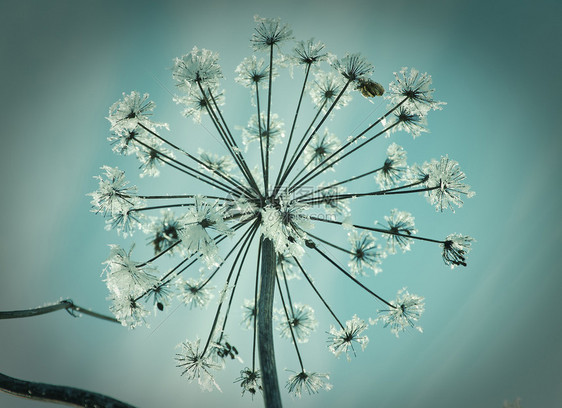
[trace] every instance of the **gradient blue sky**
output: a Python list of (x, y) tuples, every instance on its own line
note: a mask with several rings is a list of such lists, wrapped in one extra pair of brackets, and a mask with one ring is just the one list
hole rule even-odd
[[(383, 273), (367, 282), (391, 298), (402, 285), (426, 297), (426, 311), (421, 322), (425, 333), (410, 332), (398, 339), (378, 326), (369, 329), (370, 345), (350, 362), (334, 358), (323, 346), (330, 319), (316, 304), (320, 326), (303, 350), (306, 365), (313, 371), (329, 372), (335, 389), (296, 401), (284, 393), (285, 406), (306, 407), (326, 406), (427, 407), (500, 407), (504, 399), (522, 398), (523, 407), (553, 407), (562, 405), (562, 330), (558, 299), (562, 283), (559, 263), (561, 193), (559, 179), (561, 144), (557, 120), (560, 110), (560, 1), (455, 1), (235, 2), (164, 2), (155, 6), (147, 2), (3, 1), (0, 5), (0, 110), (2, 129), (0, 220), (3, 241), (0, 250), (0, 310), (21, 309), (70, 297), (78, 304), (107, 312), (107, 291), (100, 276), (108, 244), (120, 240), (103, 229), (103, 221), (89, 212), (88, 193), (97, 187), (92, 177), (103, 163), (133, 170), (136, 164), (111, 154), (108, 142), (107, 108), (125, 91), (149, 92), (157, 105), (157, 118), (170, 124), (177, 139), (206, 135), (181, 116), (170, 96), (172, 58), (184, 54), (195, 45), (219, 51), (226, 78), (228, 115), (236, 125), (245, 125), (249, 113), (246, 92), (233, 82), (233, 69), (250, 51), (248, 44), (254, 16), (279, 17), (291, 25), (298, 39), (318, 38), (335, 54), (360, 51), (376, 65), (375, 78), (386, 85), (403, 65), (432, 73), (438, 97), (449, 105), (429, 117), (430, 132), (414, 141), (406, 134), (397, 135), (397, 142), (407, 148), (411, 162), (421, 162), (445, 154), (459, 161), (477, 195), (454, 214), (437, 214), (420, 196), (356, 206), (353, 218), (368, 223), (382, 218), (394, 207), (413, 212), (421, 235), (440, 236), (459, 231), (477, 238), (467, 268), (451, 270), (442, 264), (437, 247), (416, 243), (410, 253), (386, 260)], [(169, 316), (152, 319), (152, 329), (129, 330), (89, 318), (73, 319), (63, 312), (38, 318), (0, 322), (0, 371), (14, 377), (74, 386), (108, 394), (141, 407), (250, 406), (249, 398), (239, 399), (239, 386), (230, 382), (244, 366), (233, 364), (217, 378), (225, 392), (203, 393), (180, 377), (173, 359), (177, 342), (205, 334), (212, 311), (192, 312), (180, 308)], [(320, 267), (314, 271), (330, 301), (345, 316), (368, 316), (380, 305)], [(330, 126), (347, 133), (376, 106), (358, 103), (358, 109), (342, 110)], [(276, 341), (281, 379), (288, 377), (283, 368), (297, 369), (297, 361), (287, 341)], [(157, 188), (190, 192), (198, 186), (174, 177), (162, 178)], [(1, 407), (51, 406), (0, 394)], [(233, 328), (233, 342), (247, 349), (249, 333)], [(355, 171), (342, 165), (340, 175)], [(210, 137), (200, 143), (213, 149)], [(259, 398), (251, 406), (262, 406)], [(386, 141), (377, 147), (384, 152)]]

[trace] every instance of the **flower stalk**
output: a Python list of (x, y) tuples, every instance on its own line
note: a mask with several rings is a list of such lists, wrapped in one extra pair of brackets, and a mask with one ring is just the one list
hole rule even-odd
[(262, 242), (261, 249), (261, 281), (257, 307), (258, 352), (262, 377), (263, 397), (266, 408), (279, 408), (282, 406), (278, 381), (274, 350), (273, 331), (272, 319), (274, 294), (276, 283), (276, 255), (273, 242), (266, 237)]

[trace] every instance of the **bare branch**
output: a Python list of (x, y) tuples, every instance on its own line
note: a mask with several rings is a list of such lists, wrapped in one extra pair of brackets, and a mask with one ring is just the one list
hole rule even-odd
[(7, 319), (31, 317), (49, 313), (64, 309), (72, 315), (72, 316), (77, 317), (74, 312), (78, 312), (84, 314), (104, 320), (105, 320), (121, 324), (118, 320), (112, 317), (87, 310), (74, 304), (71, 299), (65, 299), (55, 304), (31, 309), (11, 311), (0, 311), (0, 319)]
[(134, 406), (101, 394), (96, 393), (76, 388), (28, 381), (13, 378), (0, 373), (0, 390), (16, 396), (28, 398), (33, 400), (54, 402), (77, 407), (96, 408), (134, 408)]

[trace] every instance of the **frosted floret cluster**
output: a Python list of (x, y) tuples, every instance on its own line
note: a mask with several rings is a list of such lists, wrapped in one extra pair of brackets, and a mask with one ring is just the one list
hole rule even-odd
[(416, 295), (410, 294), (405, 287), (398, 291), (396, 299), (389, 303), (395, 307), (381, 311), (381, 315), (375, 319), (370, 320), (371, 325), (381, 320), (384, 324), (384, 327), (390, 327), (391, 332), (398, 338), (399, 334), (409, 328), (413, 328), (421, 332), (423, 331), (421, 327), (416, 325), (416, 323), (425, 309), (424, 298)]
[(205, 85), (205, 87), (213, 87), (218, 85), (219, 80), (223, 77), (221, 69), (218, 63), (218, 54), (205, 49), (200, 50), (194, 46), (191, 52), (181, 57), (174, 60), (174, 64), (172, 74), (178, 88), (186, 92), (191, 92), (192, 87), (199, 88), (199, 85)]
[(376, 243), (376, 240), (370, 232), (353, 230), (348, 235), (351, 246), (350, 253), (350, 260), (348, 264), (351, 273), (355, 276), (366, 276), (367, 274), (365, 270), (369, 269), (373, 271), (375, 275), (382, 271), (380, 265), (382, 261), (386, 256), (386, 253), (381, 246)]
[(390, 233), (382, 235), (387, 239), (387, 249), (389, 253), (394, 254), (397, 252), (397, 248), (399, 248), (404, 252), (409, 251), (413, 241), (414, 240), (410, 237), (418, 231), (415, 229), (414, 218), (411, 213), (394, 209), (391, 212), (390, 216), (384, 216)]
[(110, 255), (105, 262), (106, 282), (108, 288), (110, 292), (110, 298), (112, 302), (111, 310), (119, 321), (125, 326), (133, 328), (145, 322), (144, 317), (149, 314), (140, 303), (138, 298), (158, 284), (158, 280), (154, 274), (157, 271), (149, 265), (142, 265), (130, 259), (130, 255), (134, 246), (127, 252), (118, 245), (110, 245)]
[(239, 382), (242, 389), (242, 396), (247, 392), (253, 397), (258, 391), (262, 391), (261, 380), (261, 375), (259, 370), (253, 370), (247, 367), (240, 371), (240, 377), (235, 380), (235, 382)]
[(218, 202), (212, 203), (205, 202), (201, 197), (196, 197), (195, 202), (193, 207), (189, 209), (181, 219), (182, 227), (179, 231), (179, 237), (185, 250), (190, 254), (199, 253), (208, 266), (217, 266), (220, 261), (218, 254), (218, 248), (214, 240), (210, 235), (208, 230), (212, 229), (218, 232), (230, 235), (231, 231), (224, 220), (224, 209)]
[(92, 198), (91, 202), (92, 208), (92, 212), (103, 214), (106, 219), (106, 230), (115, 229), (125, 237), (131, 234), (135, 230), (141, 227), (141, 223), (142, 215), (131, 210), (142, 208), (145, 202), (137, 196), (137, 186), (130, 186), (128, 181), (125, 178), (124, 172), (115, 167), (103, 166), (104, 174), (101, 176), (94, 176), (99, 181), (98, 190), (89, 194)]
[(217, 87), (213, 86), (205, 90), (202, 94), (199, 89), (193, 88), (188, 91), (186, 95), (176, 96), (173, 99), (176, 103), (185, 107), (182, 111), (182, 114), (187, 117), (191, 117), (195, 123), (201, 123), (202, 117), (208, 113), (209, 106), (214, 106), (215, 104), (220, 107), (224, 105), (225, 101), (224, 93), (219, 91)]
[(255, 304), (254, 300), (245, 299), (242, 306), (242, 324), (248, 329), (253, 328), (254, 322), (256, 315), (256, 311)]
[(340, 185), (334, 186), (330, 186), (337, 183), (331, 183), (327, 186), (324, 186), (321, 182), (318, 187), (318, 192), (320, 197), (322, 197), (322, 205), (327, 215), (339, 215), (345, 217), (349, 216), (351, 211), (347, 200), (337, 198), (346, 192), (346, 188)]
[[(244, 59), (237, 67), (235, 71), (237, 74), (236, 81), (254, 92), (256, 85), (260, 84), (265, 87), (267, 87), (267, 80), (269, 76), (269, 66), (265, 62), (263, 58), (258, 58), (254, 55)], [(273, 72), (273, 77), (276, 77), (275, 72)]]
[(105, 216), (112, 215), (119, 213), (126, 212), (132, 208), (142, 206), (142, 200), (138, 198), (137, 193), (138, 190), (136, 186), (129, 186), (129, 182), (125, 178), (125, 173), (116, 167), (104, 166), (101, 168), (104, 172), (103, 176), (94, 176), (99, 182), (98, 190), (89, 194), (92, 198), (92, 212), (101, 213)]
[(198, 151), (199, 159), (205, 164), (199, 167), (201, 171), (217, 172), (227, 174), (234, 170), (235, 164), (229, 156), (222, 156), (215, 153), (206, 152), (200, 149)]
[[(160, 217), (151, 217), (151, 222), (145, 226), (145, 232), (151, 237), (151, 241), (150, 241), (154, 248), (154, 252), (157, 253), (170, 249), (169, 255), (182, 248), (177, 245), (179, 238), (179, 231), (181, 228), (180, 222), (173, 212), (169, 209), (163, 209)], [(175, 244), (174, 248), (170, 248)]]
[(149, 118), (152, 114), (155, 107), (155, 103), (151, 101), (148, 101), (149, 95), (145, 93), (142, 97), (138, 92), (134, 91), (127, 95), (128, 94), (123, 93), (123, 99), (116, 102), (110, 107), (108, 119), (111, 124), (111, 130), (115, 132), (119, 132), (132, 130), (136, 128), (138, 124), (150, 125), (152, 123)]
[(220, 391), (220, 388), (216, 382), (212, 373), (212, 371), (217, 370), (221, 368), (220, 364), (213, 361), (209, 356), (205, 354), (205, 350), (200, 350), (200, 338), (193, 342), (187, 340), (180, 345), (182, 351), (176, 355), (177, 365), (182, 371), (181, 375), (185, 375), (187, 379), (192, 381), (196, 379), (202, 390), (211, 391), (215, 388)]
[(350, 92), (346, 90), (342, 95), (341, 93), (344, 88), (345, 84), (343, 77), (332, 72), (327, 73), (322, 71), (315, 74), (315, 80), (310, 89), (310, 96), (317, 108), (325, 112), (336, 102), (336, 99), (339, 95), (339, 99), (334, 106), (334, 109), (339, 109), (349, 104), (352, 98)]
[(286, 385), (288, 392), (300, 398), (305, 390), (309, 394), (313, 394), (318, 393), (321, 389), (328, 390), (332, 389), (332, 385), (326, 382), (330, 377), (326, 374), (302, 371), (302, 372), (292, 375), (289, 379)]
[(345, 328), (338, 329), (334, 326), (331, 326), (329, 332), (330, 342), (329, 349), (337, 358), (343, 353), (345, 353), (348, 361), (351, 361), (350, 352), (356, 355), (354, 344), (355, 343), (360, 346), (362, 351), (364, 351), (369, 341), (368, 337), (364, 335), (360, 335), (369, 327), (366, 323), (355, 315), (354, 315), (352, 319), (347, 321)]
[(353, 54), (347, 54), (344, 58), (333, 60), (332, 65), (335, 70), (339, 72), (342, 76), (348, 80), (348, 82), (354, 81), (358, 81), (373, 74), (374, 66), (358, 53)]
[(314, 227), (306, 214), (309, 207), (292, 199), (287, 196), (280, 197), (278, 205), (268, 205), (262, 211), (262, 233), (264, 237), (271, 239), (274, 243), (276, 252), (281, 253), (288, 253), (292, 256), (301, 257), (304, 252), (304, 241), (306, 238), (306, 231)]
[(297, 64), (303, 65), (308, 67), (315, 66), (320, 62), (327, 60), (328, 55), (324, 52), (325, 44), (321, 42), (315, 42), (314, 39), (311, 39), (307, 41), (298, 41), (296, 46), (293, 50), (292, 60)]
[(309, 336), (316, 328), (318, 324), (314, 316), (314, 311), (310, 306), (302, 304), (295, 303), (292, 309), (288, 311), (289, 317), (288, 321), (284, 310), (278, 310), (277, 313), (279, 323), (278, 327), (281, 337), (289, 339), (292, 339), (291, 330), (299, 343), (304, 343), (308, 342)]
[(446, 237), (445, 241), (442, 245), (443, 249), (443, 258), (445, 263), (451, 267), (451, 269), (459, 265), (466, 266), (466, 254), (470, 251), (472, 242), (475, 240), (471, 237), (460, 234), (452, 234)]
[[(106, 228), (116, 229), (125, 238), (136, 230), (144, 231), (155, 254), (141, 262), (131, 260), (131, 251), (112, 244), (105, 266), (105, 277), (111, 300), (110, 310), (125, 325), (131, 328), (147, 323), (147, 302), (152, 303), (150, 309), (166, 312), (173, 301), (189, 308), (212, 309), (207, 340), (184, 341), (176, 359), (182, 375), (207, 390), (218, 388), (213, 372), (237, 361), (250, 349), (252, 364), (240, 371), (239, 383), (243, 394), (256, 395), (271, 378), (271, 367), (260, 371), (257, 353), (264, 353), (270, 340), (263, 333), (264, 310), (274, 307), (276, 332), (295, 348), (299, 366), (285, 386), (295, 396), (331, 389), (327, 375), (305, 369), (306, 355), (300, 351), (318, 325), (312, 306), (321, 305), (337, 325), (330, 325), (328, 351), (338, 357), (343, 354), (349, 359), (368, 344), (367, 323), (355, 315), (345, 322), (315, 281), (345, 279), (385, 306), (369, 323), (381, 322), (396, 335), (410, 328), (421, 330), (418, 322), (424, 310), (424, 298), (400, 289), (395, 300), (388, 301), (371, 289), (365, 279), (379, 273), (386, 255), (409, 251), (414, 241), (421, 240), (418, 249), (432, 244), (448, 267), (466, 266), (473, 238), (456, 232), (443, 239), (418, 235), (411, 213), (395, 209), (373, 226), (378, 200), (391, 200), (394, 194), (423, 194), (438, 211), (461, 206), (464, 199), (473, 195), (457, 162), (447, 157), (408, 167), (406, 151), (399, 145), (384, 141), (402, 131), (416, 138), (426, 131), (427, 115), (445, 104), (435, 100), (429, 74), (403, 68), (386, 90), (378, 81), (373, 65), (357, 52), (340, 58), (325, 51), (325, 45), (312, 39), (283, 49), (293, 32), (279, 20), (255, 17), (257, 25), (251, 40), (254, 50), (264, 52), (263, 58), (252, 55), (236, 67), (236, 82), (249, 90), (251, 109), (246, 127), (244, 118), (232, 126), (227, 121), (234, 112), (224, 105), (224, 92), (218, 83), (223, 77), (217, 53), (196, 47), (174, 62), (172, 75), (179, 91), (173, 100), (183, 107), (183, 114), (203, 124), (207, 133), (224, 145), (218, 152), (198, 150), (195, 137), (168, 140), (166, 124), (152, 121), (155, 105), (147, 95), (136, 91), (126, 94), (109, 108), (111, 149), (116, 153), (139, 162), (139, 177), (175, 172), (203, 184), (204, 189), (192, 191), (189, 183), (152, 183), (153, 189), (140, 193), (117, 167), (104, 166), (91, 197), (92, 211), (106, 217)], [(362, 95), (354, 104), (386, 99), (390, 104), (372, 124), (348, 124), (352, 134), (330, 132), (327, 126), (340, 108), (350, 105), (353, 92)], [(235, 302), (249, 278), (253, 297), (242, 304), (242, 324), (253, 333), (248, 337), (251, 347), (236, 347), (231, 343), (232, 311), (239, 310)], [(300, 80), (298, 97), (279, 103), (273, 79), (287, 68), (291, 77)], [(310, 306), (297, 302), (295, 287), (310, 286)], [(284, 124), (274, 111), (289, 104), (294, 115)], [(355, 215), (371, 217), (366, 221), (351, 217), (352, 207), (359, 203), (369, 210)], [(272, 276), (276, 280), (266, 290), (259, 285)], [(282, 301), (274, 305), (259, 303), (274, 298)], [(168, 185), (176, 186), (175, 191), (161, 191)], [(350, 242), (342, 244), (343, 234), (347, 234)], [(365, 156), (352, 155), (361, 148)], [(386, 148), (384, 161), (377, 159)], [(155, 268), (161, 265), (168, 267), (162, 272)], [(385, 143), (377, 148), (375, 141)]]
[(404, 66), (398, 73), (394, 72), (395, 80), (390, 83), (388, 91), (384, 98), (389, 100), (391, 104), (395, 105), (403, 102), (402, 106), (408, 110), (411, 115), (426, 116), (430, 110), (441, 110), (446, 103), (434, 100), (433, 95), (435, 90), (431, 88), (432, 80), (430, 75), (426, 73), (420, 74), (419, 71), (413, 68), (409, 70)]
[(179, 297), (183, 303), (192, 308), (194, 307), (202, 309), (206, 308), (213, 297), (213, 293), (211, 291), (213, 287), (207, 289), (205, 280), (197, 280), (190, 278), (186, 280), (179, 278), (176, 284), (179, 290)]
[(267, 50), (273, 46), (279, 46), (279, 44), (293, 38), (292, 35), (292, 31), (287, 24), (281, 23), (280, 19), (262, 18), (256, 15), (254, 18), (256, 25), (255, 31), (250, 40), (255, 51)]
[(380, 171), (376, 174), (375, 178), (377, 182), (382, 189), (387, 189), (399, 183), (405, 174), (407, 169), (407, 153), (403, 148), (395, 143), (391, 143), (387, 150), (387, 157)]
[(138, 298), (143, 295), (143, 292), (137, 289), (126, 295), (121, 296), (111, 292), (108, 298), (111, 302), (110, 311), (112, 312), (116, 319), (120, 321), (122, 325), (132, 329), (144, 324), (148, 327), (145, 317), (149, 315), (149, 311), (139, 302)]
[(303, 158), (305, 166), (308, 170), (311, 170), (332, 155), (332, 159), (326, 163), (326, 167), (333, 170), (333, 166), (328, 166), (329, 162), (336, 159), (337, 155), (334, 154), (341, 144), (337, 136), (326, 128), (322, 134), (315, 134), (310, 143), (305, 147)]
[(436, 210), (441, 212), (446, 209), (450, 209), (454, 212), (454, 205), (461, 207), (463, 203), (462, 196), (469, 198), (475, 194), (464, 181), (466, 177), (464, 172), (461, 171), (456, 161), (452, 160), (445, 156), (438, 161), (433, 159), (429, 164), (424, 165), (424, 171), (428, 174), (429, 178), (426, 185), (431, 189), (426, 194), (430, 203), (435, 206)]
[(421, 135), (423, 133), (428, 131), (426, 127), (427, 125), (427, 117), (417, 113), (412, 113), (409, 109), (404, 106), (401, 106), (394, 111), (387, 121), (387, 127), (391, 127), (390, 132), (404, 131), (411, 134), (414, 139)]
[(284, 128), (284, 123), (280, 121), (277, 114), (272, 114), (270, 118), (269, 132), (267, 125), (267, 115), (263, 113), (261, 115), (261, 121), (258, 123), (257, 115), (253, 115), (248, 123), (247, 127), (242, 130), (243, 143), (246, 145), (246, 152), (248, 149), (248, 145), (253, 142), (258, 142), (263, 141), (264, 149), (268, 142), (270, 151), (277, 145), (281, 143), (285, 135), (283, 128)]

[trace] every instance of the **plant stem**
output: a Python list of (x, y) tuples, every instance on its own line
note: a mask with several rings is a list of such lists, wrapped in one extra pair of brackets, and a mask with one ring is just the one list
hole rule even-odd
[(69, 298), (65, 300), (62, 300), (55, 304), (31, 309), (12, 311), (0, 311), (0, 319), (22, 318), (35, 316), (49, 313), (64, 309), (74, 316), (73, 311), (104, 320), (110, 321), (116, 323), (120, 323), (118, 320), (112, 317), (108, 316), (82, 308), (74, 304)]
[(264, 401), (266, 408), (282, 408), (275, 360), (273, 339), (272, 320), (272, 312), (275, 286), (276, 284), (276, 256), (273, 243), (270, 239), (266, 238), (262, 242), (262, 249), (261, 280), (259, 297), (257, 307), (258, 343), (258, 351), (261, 370)]
[(13, 395), (34, 400), (44, 401), (79, 407), (102, 407), (125, 408), (135, 408), (128, 404), (104, 395), (76, 388), (42, 383), (33, 382), (17, 379), (0, 373), (0, 390)]

